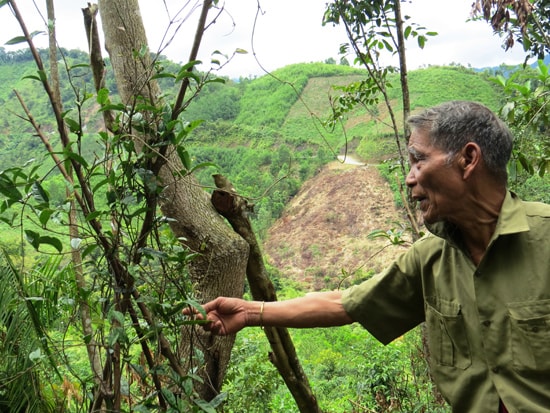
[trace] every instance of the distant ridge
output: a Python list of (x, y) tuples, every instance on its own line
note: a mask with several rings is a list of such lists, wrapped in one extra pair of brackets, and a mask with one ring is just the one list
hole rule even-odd
[[(521, 62), (520, 64), (512, 65), (508, 65), (502, 64), (499, 66), (486, 67), (478, 68), (473, 68), (474, 71), (479, 72), (484, 72), (488, 71), (493, 72), (499, 71), (502, 72), (503, 67), (507, 67), (514, 68), (521, 66), (522, 66)], [(550, 65), (550, 54), (543, 59), (545, 65)], [(538, 62), (536, 59), (533, 63), (529, 64), (530, 67), (535, 68), (538, 66)], [(515, 70), (513, 69), (509, 70), (504, 71), (504, 74), (507, 75), (513, 72)]]

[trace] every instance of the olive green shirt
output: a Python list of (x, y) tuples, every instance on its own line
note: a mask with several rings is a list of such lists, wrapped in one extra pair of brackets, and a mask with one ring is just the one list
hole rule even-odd
[(359, 322), (385, 345), (422, 322), (426, 321), (429, 349), (429, 360), (435, 382), (454, 412), (497, 412), (500, 397), (510, 413), (519, 412), (550, 412), (550, 205), (520, 201), (514, 194), (508, 193), (503, 204), (494, 234), (480, 264), (476, 267), (461, 244), (459, 235), (450, 224), (437, 224), (429, 228), (432, 233), (419, 240), (384, 272), (343, 292), (343, 305), (353, 320)]

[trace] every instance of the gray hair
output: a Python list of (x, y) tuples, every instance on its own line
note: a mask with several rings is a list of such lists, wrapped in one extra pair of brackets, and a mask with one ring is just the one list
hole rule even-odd
[(455, 155), (469, 142), (474, 142), (479, 145), (485, 163), (491, 174), (505, 182), (507, 177), (507, 164), (511, 155), (513, 143), (513, 135), (503, 121), (498, 118), (491, 110), (479, 103), (466, 101), (451, 101), (426, 110), (421, 114), (410, 116), (407, 122), (411, 130), (421, 130), (428, 133), (431, 143), (436, 147), (446, 152), (451, 156)]

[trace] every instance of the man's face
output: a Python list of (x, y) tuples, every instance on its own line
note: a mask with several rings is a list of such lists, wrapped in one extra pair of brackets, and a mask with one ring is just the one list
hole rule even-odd
[(427, 132), (416, 130), (411, 134), (408, 146), (410, 165), (410, 171), (406, 179), (406, 183), (411, 189), (413, 198), (417, 201), (425, 223), (433, 223), (444, 220), (455, 222), (460, 211), (460, 200), (463, 193), (464, 182), (455, 158), (449, 158), (449, 154), (431, 145)]

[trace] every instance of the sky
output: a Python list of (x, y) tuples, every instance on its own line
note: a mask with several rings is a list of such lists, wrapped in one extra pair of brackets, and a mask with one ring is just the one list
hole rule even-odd
[[(199, 70), (218, 69), (217, 74), (233, 78), (261, 76), (269, 71), (294, 63), (320, 62), (330, 58), (339, 60), (339, 46), (347, 40), (342, 27), (322, 26), (321, 22), (327, 0), (224, 0), (217, 4), (225, 7), (207, 31), (202, 42), (199, 58), (203, 63)], [(403, 12), (411, 17), (411, 21), (439, 34), (435, 37), (430, 37), (423, 50), (414, 42), (407, 45), (408, 69), (412, 70), (430, 65), (445, 65), (456, 63), (477, 68), (522, 63), (524, 59), (524, 53), (519, 45), (506, 53), (501, 46), (501, 39), (493, 33), (488, 24), (482, 21), (468, 21), (472, 0), (413, 0), (403, 4)], [(201, 1), (193, 0), (138, 0), (151, 51), (159, 51), (174, 62), (187, 62)], [(68, 49), (87, 49), (81, 9), (87, 6), (88, 1), (76, 0), (54, 0), (56, 12), (56, 28), (60, 45)], [(30, 31), (44, 31), (46, 27), (37, 10), (35, 3), (44, 11), (45, 0), (17, 0), (17, 5), (24, 17)], [(4, 45), (9, 39), (21, 35), (21, 30), (8, 7), (4, 6), (0, 11), (0, 45), (9, 51), (21, 46)], [(209, 64), (215, 51), (222, 53), (213, 56), (225, 62), (224, 56), (235, 56), (221, 67)], [(35, 38), (38, 47), (47, 47), (47, 37), (43, 35)], [(237, 50), (244, 50), (248, 53), (233, 54)], [(212, 10), (209, 15), (213, 19), (216, 15)], [(348, 61), (353, 61), (353, 56), (348, 56)], [(398, 62), (387, 60), (394, 64)]]

